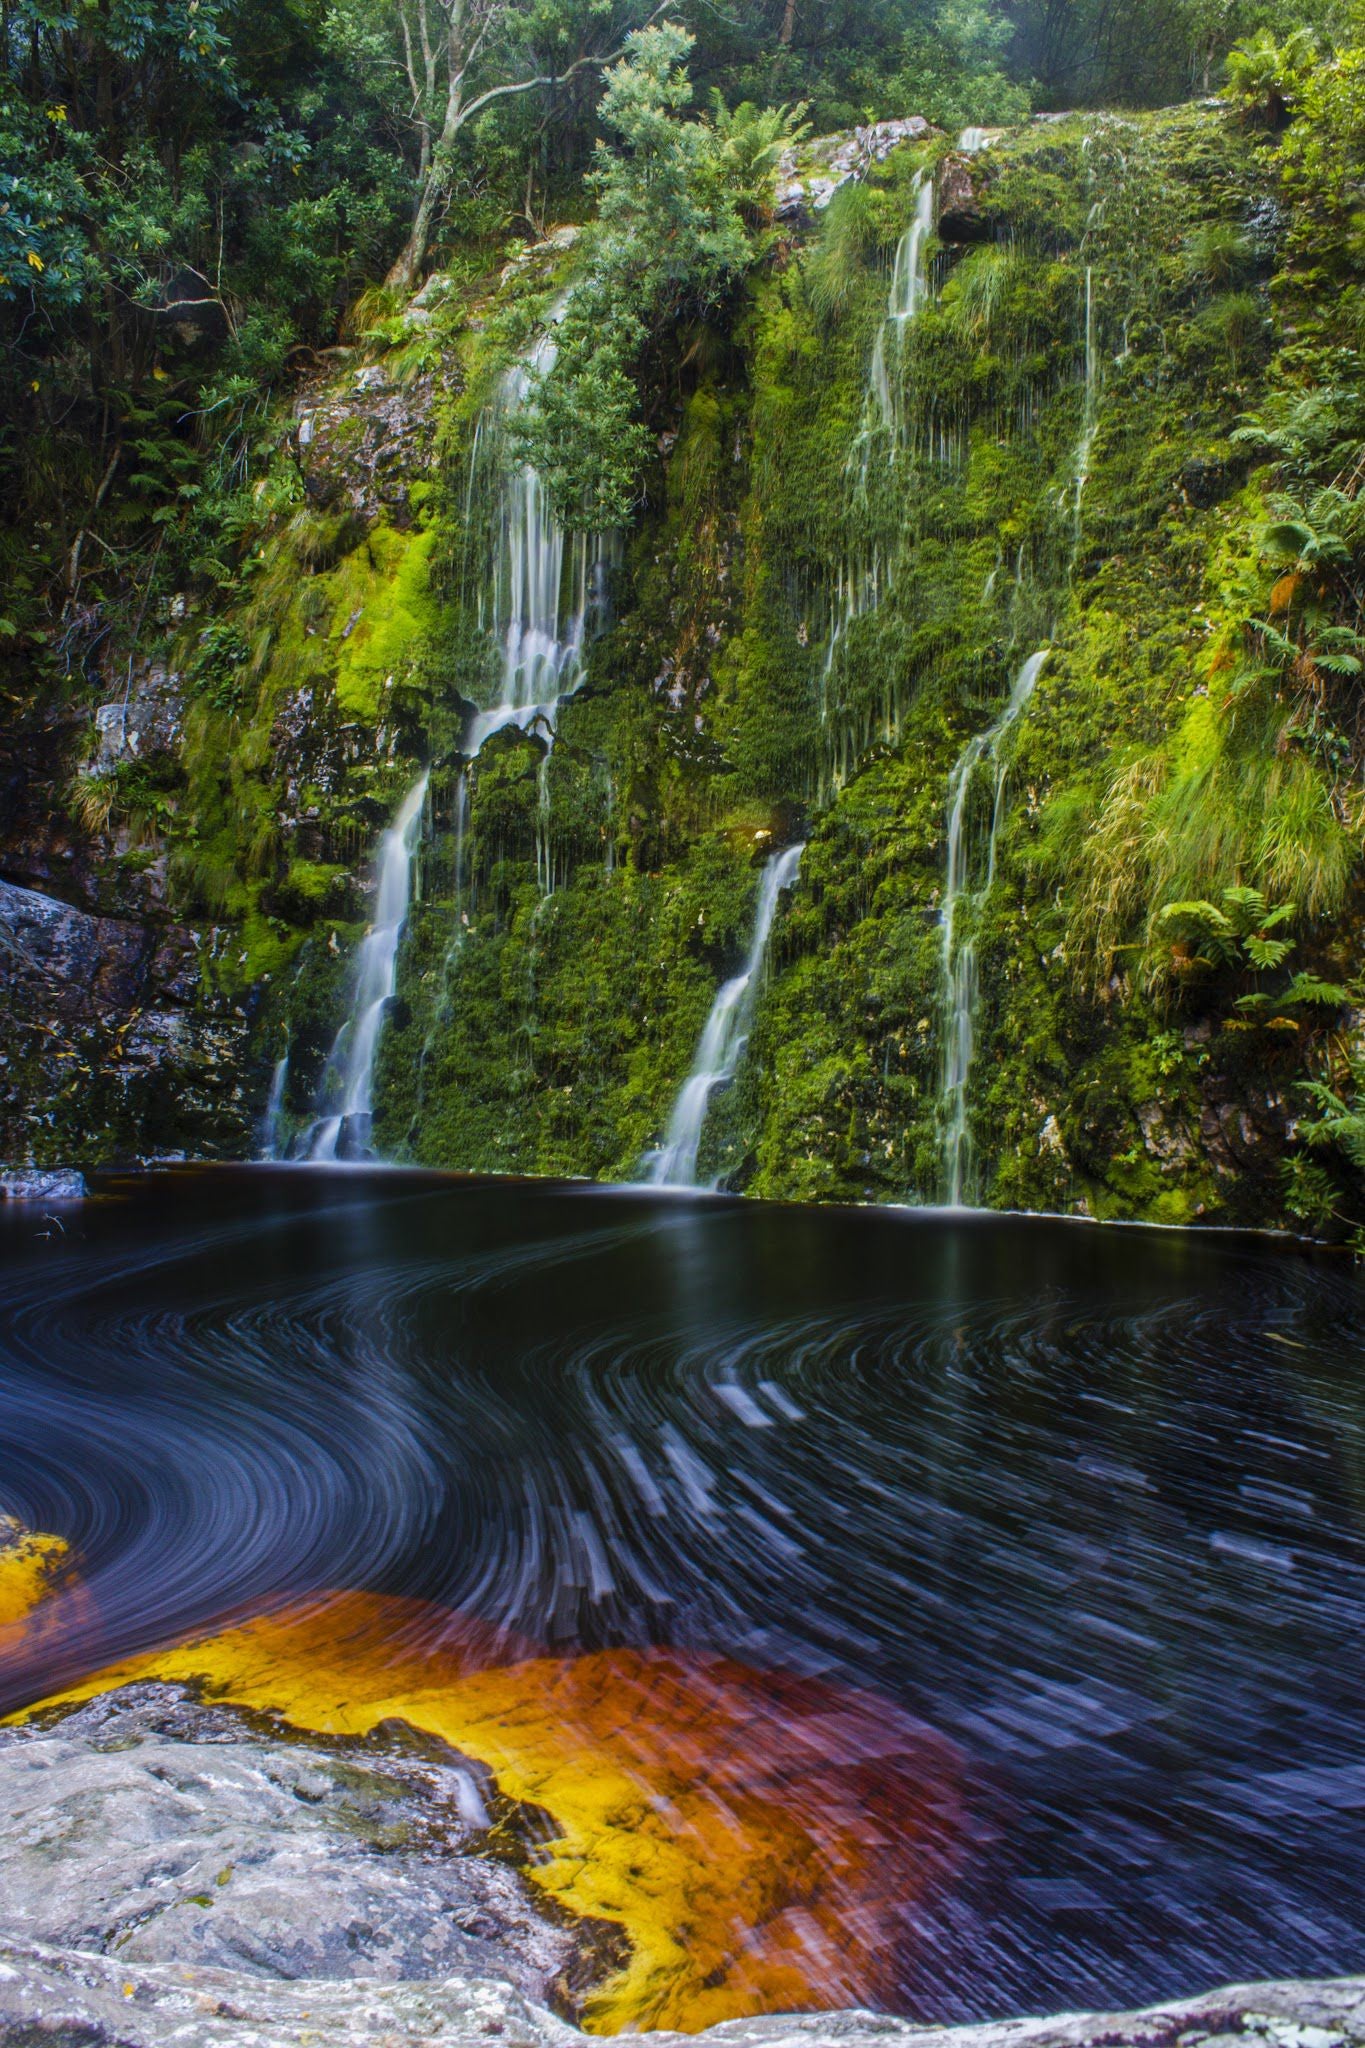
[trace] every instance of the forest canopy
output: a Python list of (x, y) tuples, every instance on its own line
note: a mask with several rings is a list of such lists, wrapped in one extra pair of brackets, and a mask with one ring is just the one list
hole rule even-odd
[[(179, 573), (178, 537), (246, 472), (253, 427), (278, 380), (345, 335), (348, 313), (370, 287), (411, 290), (433, 264), (484, 253), (604, 202), (629, 227), (632, 136), (608, 81), (631, 36), (652, 25), (686, 41), (688, 135), (670, 131), (675, 171), (696, 181), (723, 122), (771, 117), (779, 127), (748, 142), (761, 152), (798, 108), (816, 132), (916, 111), (941, 125), (1018, 120), (1032, 109), (1167, 102), (1218, 85), (1233, 44), (1310, 29), (1321, 47), (1354, 25), (1322, 0), (1312, 18), (1278, 0), (149, 0), (0, 0), (0, 322), (4, 343), (0, 461), (11, 524), (0, 534), (8, 591), (0, 635), (40, 663), (54, 654), (47, 619), (71, 623), (97, 602), (127, 603), (128, 568), (153, 545), (165, 579)], [(613, 312), (617, 344), (594, 368), (606, 416), (652, 283), (644, 254)], [(727, 253), (712, 251), (708, 283), (742, 265), (743, 192), (734, 193)], [(616, 170), (601, 168), (603, 143), (617, 144)]]

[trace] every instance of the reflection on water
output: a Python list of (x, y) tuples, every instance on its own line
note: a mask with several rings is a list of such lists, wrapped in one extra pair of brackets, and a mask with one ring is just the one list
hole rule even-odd
[(153, 1179), (84, 1212), (62, 1241), (0, 1211), (6, 1314), (0, 1337), (0, 1509), (67, 1542), (79, 1576), (0, 1638), (0, 1704), (15, 1709), (167, 1644), (194, 1642), (155, 1663), (312, 1726), (359, 1732), (390, 1716), (415, 1720), (491, 1767), (505, 1791), (545, 1806), (559, 1833), (536, 1877), (569, 1905), (625, 1924), (634, 1958), (595, 2019), (703, 2024), (732, 2012), (861, 2000), (934, 2019), (1139, 2001), (1239, 1977), (1357, 1970), (1365, 1959), (1360, 1357), (1365, 1295), (1350, 1273), (1252, 1243), (1005, 1219), (816, 1212), (510, 1184), (260, 1171)]

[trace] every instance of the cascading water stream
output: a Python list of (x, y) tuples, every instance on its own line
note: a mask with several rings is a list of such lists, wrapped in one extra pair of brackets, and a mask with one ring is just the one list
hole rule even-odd
[(372, 1111), (373, 1076), (384, 1020), (396, 986), (398, 951), (410, 904), (412, 866), (427, 794), (429, 775), (424, 771), (407, 795), (378, 847), (375, 917), (357, 955), (353, 1008), (335, 1041), (318, 1090), (317, 1116), (303, 1147), (304, 1156), (315, 1161), (333, 1161), (344, 1155), (363, 1155), (368, 1149)]
[[(969, 740), (956, 762), (949, 784), (947, 870), (940, 914), (942, 937), (941, 1079), (938, 1112), (942, 1166), (942, 1199), (951, 1209), (968, 1205), (976, 1194), (974, 1150), (970, 1131), (968, 1090), (974, 1051), (978, 999), (977, 922), (995, 880), (997, 839), (1003, 813), (1007, 768), (1000, 747), (1032, 696), (1049, 650), (1045, 649), (1026, 660), (1016, 676), (1004, 709), (992, 726)], [(1083, 398), (1080, 429), (1071, 463), (1069, 496), (1072, 533), (1069, 569), (1073, 572), (1081, 548), (1083, 504), (1099, 422), (1100, 377), (1093, 265), (1086, 264), (1085, 281)], [(984, 878), (973, 888), (969, 803), (976, 770), (988, 759), (995, 765)], [(964, 910), (972, 920), (965, 936), (960, 931)]]
[[(1032, 696), (1049, 650), (1045, 649), (1029, 657), (1016, 676), (1004, 709), (991, 726), (971, 738), (957, 760), (949, 783), (947, 872), (940, 914), (943, 962), (941, 1028), (942, 1061), (939, 1115), (943, 1169), (943, 1199), (948, 1207), (961, 1208), (974, 1193), (974, 1156), (969, 1121), (968, 1086), (974, 1051), (978, 986), (976, 921), (994, 884), (998, 833), (1003, 813), (1007, 768), (1001, 746)], [(976, 771), (987, 760), (995, 767), (984, 873), (975, 888), (970, 881), (973, 867), (969, 804)], [(963, 934), (960, 927), (964, 909), (970, 914), (973, 927)]]
[(652, 1163), (647, 1181), (656, 1186), (695, 1187), (699, 1149), (711, 1098), (716, 1089), (733, 1081), (747, 1042), (779, 899), (796, 881), (804, 846), (798, 845), (772, 857), (763, 870), (753, 935), (744, 968), (720, 989), (699, 1042), (692, 1069), (674, 1105), (662, 1146)]
[(555, 310), (551, 325), (528, 356), (504, 373), (496, 398), (479, 422), (472, 451), (467, 502), (472, 505), (479, 478), (489, 458), (498, 465), (498, 501), (492, 574), (478, 592), (479, 622), (502, 649), (499, 702), (473, 716), (466, 735), (465, 752), (473, 758), (492, 734), (514, 723), (526, 731), (538, 726), (552, 740), (560, 700), (578, 686), (591, 616), (602, 603), (604, 575), (613, 551), (613, 538), (607, 534), (566, 533), (556, 518), (542, 478), (530, 462), (508, 467), (501, 461), (510, 423), (524, 410), (539, 382), (553, 371), (558, 352), (555, 329), (567, 306), (567, 296)]
[(1081, 545), (1083, 503), (1098, 426), (1099, 379), (1093, 277), (1093, 266), (1087, 264), (1085, 275), (1085, 352), (1082, 424), (1073, 465), (1074, 484), (1072, 561), (1073, 567)]
[(606, 571), (617, 550), (617, 536), (606, 533), (567, 533), (557, 520), (543, 478), (530, 462), (506, 463), (509, 429), (557, 361), (556, 329), (570, 303), (568, 293), (555, 306), (549, 326), (532, 351), (503, 374), (495, 400), (479, 420), (471, 455), (466, 503), (469, 530), (479, 484), (490, 462), (496, 477), (496, 516), (491, 575), (478, 587), (477, 606), (480, 625), (501, 648), (500, 700), (471, 717), (463, 749), (472, 760), (492, 735), (512, 725), (540, 735), (547, 747), (539, 775), (538, 880), (542, 895), (553, 893), (555, 874), (549, 830), (549, 755), (554, 743), (560, 702), (581, 683), (584, 650), (594, 619), (604, 610)]
[(281, 1138), (283, 1126), (285, 1097), (290, 1063), (288, 1051), (275, 1063), (266, 1107), (261, 1127), (261, 1158), (268, 1163), (281, 1157)]
[[(936, 219), (936, 192), (932, 174), (923, 169), (916, 178), (913, 215), (896, 249), (885, 316), (878, 329), (865, 384), (862, 426), (849, 454), (846, 474), (849, 496), (854, 503), (866, 494), (872, 460), (895, 462), (903, 449), (905, 421), (901, 368), (906, 331), (933, 296), (927, 254)], [(819, 681), (821, 727), (829, 729), (833, 707), (832, 683), (841, 648), (851, 626), (879, 605), (889, 582), (886, 566), (876, 550), (861, 560), (853, 552), (839, 570), (835, 605)], [(835, 780), (841, 779), (846, 763), (837, 759), (837, 739)], [(857, 520), (851, 505), (848, 524), (856, 529)]]
[(882, 425), (898, 448), (904, 440), (905, 420), (898, 364), (906, 329), (932, 295), (926, 254), (935, 223), (935, 186), (930, 172), (920, 171), (916, 182), (914, 211), (911, 222), (896, 249), (886, 317), (878, 330), (869, 371), (869, 389)]

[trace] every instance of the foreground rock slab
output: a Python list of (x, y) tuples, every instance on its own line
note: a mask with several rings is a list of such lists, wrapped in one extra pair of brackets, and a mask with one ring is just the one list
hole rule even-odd
[[(484, 2048), (570, 2048), (589, 2039), (503, 1982), (458, 1975), (436, 1982), (381, 1983), (374, 1980), (279, 1982), (228, 1970), (179, 1966), (139, 1967), (106, 1957), (0, 1940), (0, 2048), (316, 2048), (324, 2042), (335, 2048)], [(1206, 1997), (1122, 2015), (1074, 2015), (935, 2030), (868, 2013), (768, 2017), (727, 2023), (700, 2035), (649, 2034), (652, 2048), (818, 2048), (826, 2042), (844, 2048), (1357, 2048), (1365, 2039), (1365, 1979), (1229, 1987)]]
[[(204, 1704), (178, 1686), (145, 1683), (99, 1698), (60, 1718), (0, 1733), (0, 2048), (487, 2048), (572, 2048), (586, 2038), (548, 2006), (573, 2009), (574, 1991), (611, 1964), (598, 1929), (560, 1926), (509, 1862), (488, 1853), (498, 1833), (504, 1849), (527, 1812), (507, 1808), (478, 1767), (395, 1726), (385, 1746), (322, 1744), (232, 1709)], [(1365, 1978), (1233, 1987), (1131, 2014), (1066, 2016), (940, 2029), (861, 2012), (735, 2020), (697, 2036), (656, 2032), (654, 2047), (839, 2048), (1365, 2048)]]
[[(566, 2000), (594, 1960), (581, 1932), (553, 1922), (516, 1868), (486, 1852), (498, 1798), (486, 1774), (449, 1753), (403, 1754), (398, 1741), (383, 1753), (291, 1740), (237, 1712), (198, 1703), (179, 1687), (139, 1684), (94, 1701), (52, 1724), (0, 1732), (0, 1935), (35, 1945), (19, 1979), (4, 1977), (1, 1996), (36, 1969), (44, 1983), (53, 1971), (95, 1999), (107, 1988), (88, 1958), (117, 1958), (119, 2000), (130, 1971), (147, 1964), (243, 1974), (233, 2005), (248, 2013), (260, 2002), (262, 1981), (479, 1979), (544, 2002)], [(26, 2007), (41, 2012), (44, 2000), (35, 1990)]]

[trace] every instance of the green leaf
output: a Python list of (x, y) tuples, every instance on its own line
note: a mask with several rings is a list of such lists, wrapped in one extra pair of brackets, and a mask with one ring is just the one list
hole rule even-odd
[(1283, 994), (1281, 1001), (1296, 1003), (1306, 1003), (1328, 1007), (1343, 1007), (1351, 998), (1346, 987), (1319, 979), (1305, 972), (1294, 974)]
[(1253, 965), (1259, 969), (1268, 969), (1281, 965), (1286, 957), (1293, 949), (1293, 941), (1269, 939), (1253, 933), (1244, 940), (1245, 950)]

